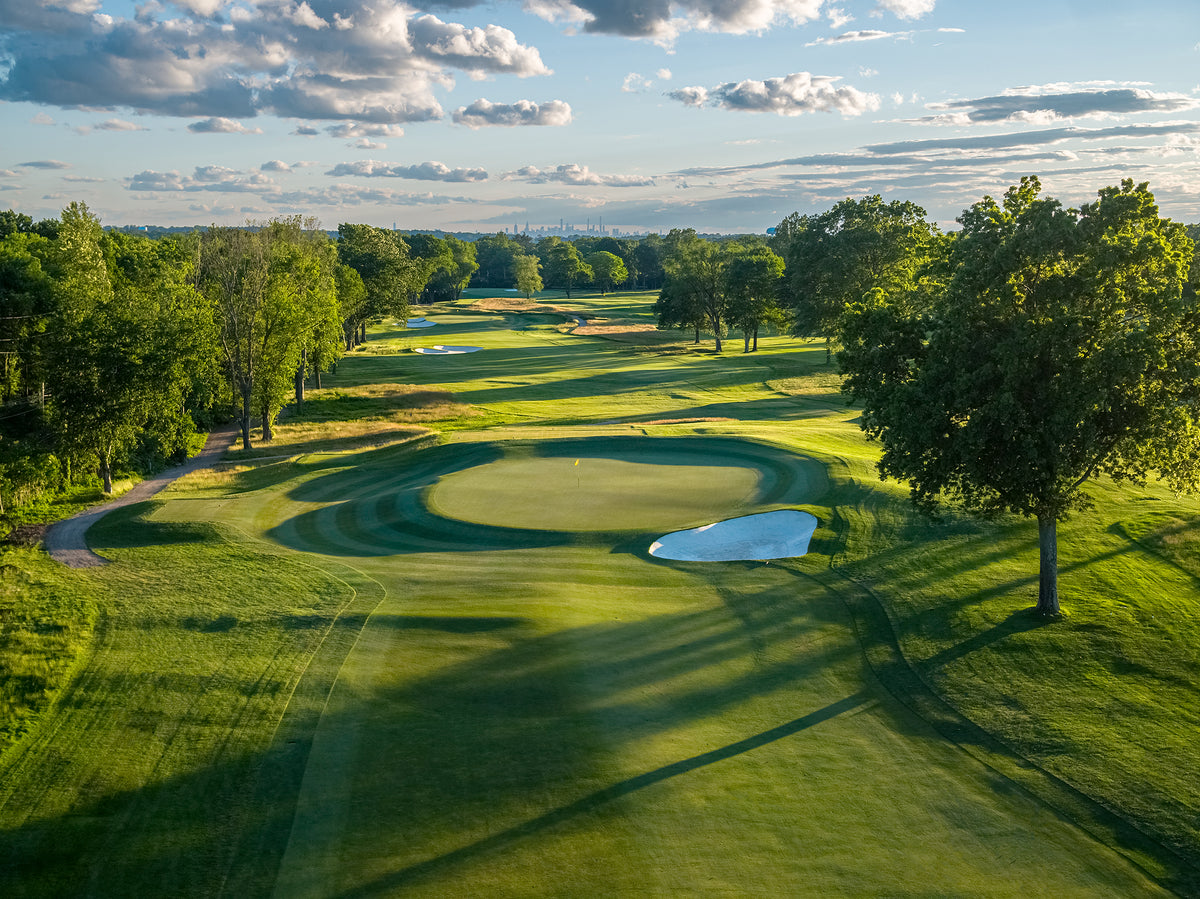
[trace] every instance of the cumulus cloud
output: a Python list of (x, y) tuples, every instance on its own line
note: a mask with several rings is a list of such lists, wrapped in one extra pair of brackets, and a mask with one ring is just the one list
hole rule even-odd
[(93, 126), (95, 130), (106, 131), (124, 132), (133, 131), (142, 131), (149, 130), (144, 127), (135, 123), (119, 119), (113, 118)]
[(496, 104), (484, 99), (478, 99), (468, 106), (460, 108), (453, 113), (453, 122), (475, 129), (492, 126), (512, 127), (519, 126), (565, 126), (573, 120), (570, 105), (560, 100), (553, 100), (540, 104), (527, 100), (521, 100), (511, 104)]
[(267, 172), (273, 172), (288, 173), (292, 171), (292, 167), (280, 160), (271, 160), (264, 163), (260, 166), (260, 171)]
[(217, 133), (230, 134), (234, 133), (245, 134), (262, 134), (261, 129), (256, 128), (252, 129), (233, 119), (222, 117), (211, 117), (188, 125), (188, 131), (195, 133)]
[(336, 138), (348, 140), (358, 138), (398, 138), (403, 136), (405, 132), (403, 128), (397, 125), (389, 124), (345, 122), (334, 125), (330, 125), (325, 128), (326, 133)]
[(196, 166), (192, 175), (184, 175), (175, 170), (164, 172), (146, 170), (125, 179), (127, 189), (133, 191), (177, 192), (212, 192), (261, 193), (274, 191), (275, 184), (270, 178), (258, 172), (247, 173), (217, 165)]
[(709, 89), (701, 87), (689, 87), (670, 92), (668, 96), (690, 106), (711, 105), (734, 111), (769, 112), (787, 116), (794, 116), (809, 112), (834, 111), (853, 116), (879, 107), (879, 96), (847, 86), (837, 86), (839, 78), (831, 76), (815, 76), (804, 71), (777, 78), (731, 82)]
[(416, 180), (437, 181), (467, 183), (487, 180), (488, 174), (483, 168), (451, 168), (440, 162), (432, 161), (410, 166), (397, 165), (371, 160), (339, 164), (325, 174), (336, 177), (350, 176), (402, 178)]
[(625, 76), (621, 88), (622, 92), (631, 93), (638, 93), (643, 92), (652, 86), (652, 81), (637, 73), (631, 72)]
[(551, 74), (535, 48), (520, 43), (512, 32), (499, 26), (469, 27), (415, 12), (401, 0), (263, 0), (242, 5), (208, 0), (176, 0), (173, 10), (155, 1), (142, 5), (132, 19), (96, 14), (81, 0), (56, 5), (0, 0), (0, 17), (6, 33), (5, 64), (0, 70), (0, 100), (24, 101), (64, 107), (125, 108), (166, 115), (234, 121), (266, 114), (310, 120), (348, 120), (391, 124), (440, 118), (444, 113), (433, 92), (452, 85), (455, 70), (477, 79), (499, 73), (522, 77)]
[(929, 108), (938, 114), (915, 120), (919, 123), (960, 125), (1011, 122), (1046, 124), (1059, 120), (1090, 117), (1112, 117), (1140, 113), (1172, 113), (1200, 108), (1200, 99), (1183, 94), (1158, 92), (1136, 87), (1065, 89), (1059, 85), (1015, 88), (996, 96), (931, 104)]
[(823, 0), (672, 0), (650, 0), (641, 4), (626, 0), (526, 0), (525, 8), (549, 21), (581, 27), (588, 32), (652, 39), (667, 44), (683, 31), (694, 30), (731, 33), (759, 32), (780, 24), (801, 24), (816, 19), (820, 14)]
[(575, 164), (563, 164), (551, 169), (541, 169), (535, 166), (526, 166), (504, 175), (504, 180), (520, 180), (536, 184), (542, 184), (555, 182), (579, 186), (597, 186), (630, 187), (652, 186), (655, 182), (653, 178), (639, 175), (608, 175), (591, 172), (588, 167)]

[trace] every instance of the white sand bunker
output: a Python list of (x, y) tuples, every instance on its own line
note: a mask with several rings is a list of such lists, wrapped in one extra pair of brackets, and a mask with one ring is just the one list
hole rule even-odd
[(472, 346), (451, 346), (437, 345), (433, 347), (414, 348), (413, 352), (430, 355), (461, 354), (471, 353), (479, 351), (482, 347)]
[(438, 323), (423, 318), (407, 319), (404, 325), (408, 328), (426, 328), (435, 326)]
[(651, 545), (649, 553), (658, 558), (681, 561), (729, 561), (782, 559), (805, 555), (818, 522), (815, 516), (799, 510), (781, 510), (736, 518), (665, 535)]

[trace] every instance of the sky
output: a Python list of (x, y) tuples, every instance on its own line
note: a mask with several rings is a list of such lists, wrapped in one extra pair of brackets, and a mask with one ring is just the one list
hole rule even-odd
[(913, 201), (947, 230), (964, 208), (1033, 174), (1041, 178), (1045, 193), (1075, 207), (1125, 178), (1149, 182), (1164, 216), (1200, 223), (1200, 3), (1195, 0), (591, 0), (411, 0), (0, 0), (0, 205), (43, 219), (80, 199), (108, 225), (226, 225), (301, 213), (332, 229), (344, 221), (415, 230), (496, 231), (564, 225), (624, 234), (692, 227), (703, 233), (762, 233), (793, 212), (818, 213), (849, 196)]

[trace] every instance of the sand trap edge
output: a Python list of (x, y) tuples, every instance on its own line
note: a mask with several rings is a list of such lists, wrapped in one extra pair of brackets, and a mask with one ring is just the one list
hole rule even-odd
[(814, 515), (798, 510), (779, 510), (729, 519), (700, 527), (666, 534), (651, 545), (648, 552), (656, 558), (675, 561), (759, 561), (798, 557), (806, 554), (818, 521)]

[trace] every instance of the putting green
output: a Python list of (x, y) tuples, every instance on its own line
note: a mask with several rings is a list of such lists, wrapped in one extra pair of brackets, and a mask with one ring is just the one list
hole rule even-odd
[(454, 474), (440, 481), (427, 496), (430, 507), (443, 515), (487, 525), (574, 531), (669, 527), (743, 506), (753, 500), (761, 476), (755, 469), (727, 466), (708, 467), (651, 465), (615, 459), (584, 457), (573, 461), (565, 458), (505, 460)]

